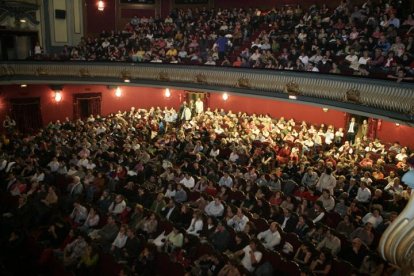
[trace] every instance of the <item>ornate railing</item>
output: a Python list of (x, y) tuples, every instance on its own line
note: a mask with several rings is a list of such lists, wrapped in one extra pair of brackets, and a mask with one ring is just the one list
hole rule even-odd
[(164, 86), (214, 90), (223, 90), (269, 97), (286, 98), (290, 95), (296, 96), (298, 100), (351, 109), (408, 122), (414, 122), (414, 83), (398, 83), (394, 81), (341, 76), (316, 73), (306, 73), (287, 71), (277, 71), (233, 68), (198, 66), (150, 64), (106, 63), (78, 62), (8, 62), (0, 65), (0, 83), (35, 82), (58, 83), (122, 83), (124, 79), (129, 79), (132, 84), (148, 84)]

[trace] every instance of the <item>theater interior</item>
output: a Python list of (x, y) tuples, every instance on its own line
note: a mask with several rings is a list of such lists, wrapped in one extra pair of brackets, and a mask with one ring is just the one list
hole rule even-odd
[(0, 175), (0, 274), (8, 275), (318, 275), (414, 275), (414, 19), (414, 2), (393, 0), (255, 0), (0, 0)]

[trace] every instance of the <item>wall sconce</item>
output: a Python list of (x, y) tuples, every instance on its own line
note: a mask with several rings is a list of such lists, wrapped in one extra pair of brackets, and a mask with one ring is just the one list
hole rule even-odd
[(58, 104), (62, 99), (62, 94), (60, 90), (56, 90), (55, 92), (54, 99)]
[(322, 108), (323, 112), (325, 112), (325, 113), (329, 111), (329, 109), (327, 108)]
[(223, 93), (222, 97), (224, 101), (227, 101), (229, 97), (227, 93)]
[(115, 96), (119, 98), (120, 97), (122, 96), (122, 91), (118, 86), (115, 91)]
[(99, 0), (97, 4), (98, 8), (98, 11), (102, 11), (100, 12), (104, 11), (105, 5), (104, 1), (100, 0)]
[(171, 97), (171, 93), (169, 88), (166, 88), (165, 93), (164, 94), (166, 98), (167, 98)]

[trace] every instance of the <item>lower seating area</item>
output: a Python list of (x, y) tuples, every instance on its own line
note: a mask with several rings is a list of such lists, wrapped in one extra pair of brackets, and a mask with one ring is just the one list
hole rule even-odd
[[(190, 118), (181, 115), (189, 107), (184, 104), (182, 110), (134, 109), (105, 117), (90, 117), (84, 120), (51, 123), (36, 134), (23, 134), (12, 128), (5, 133), (1, 145), (0, 175), (1, 189), (1, 234), (0, 264), (5, 275), (302, 275), (391, 275), (399, 269), (378, 258), (376, 250), (381, 235), (406, 204), (410, 190), (400, 179), (414, 163), (409, 149), (397, 143), (390, 145), (334, 130), (332, 126), (315, 126), (280, 118), (215, 111), (191, 112)], [(174, 112), (178, 121), (165, 121)]]

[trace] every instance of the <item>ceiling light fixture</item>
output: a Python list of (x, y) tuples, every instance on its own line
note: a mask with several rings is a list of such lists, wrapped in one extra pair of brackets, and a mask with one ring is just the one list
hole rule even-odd
[(104, 11), (105, 5), (104, 1), (100, 0), (100, 2), (99, 0), (97, 4), (98, 8), (98, 11), (102, 11), (100, 12)]

